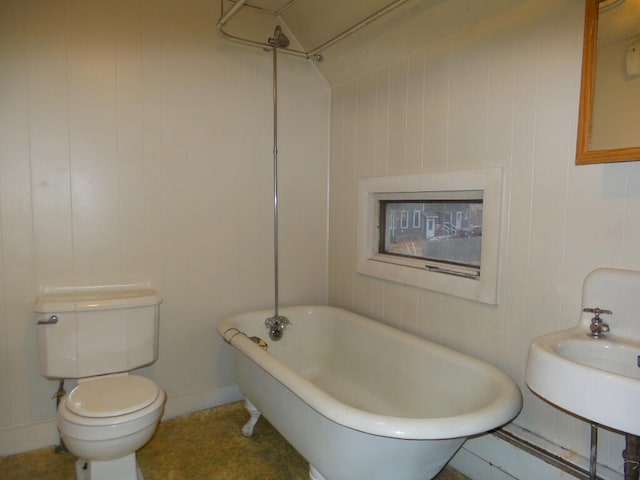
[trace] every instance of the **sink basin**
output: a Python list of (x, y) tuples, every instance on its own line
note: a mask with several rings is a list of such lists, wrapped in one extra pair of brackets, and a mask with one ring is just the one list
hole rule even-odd
[(594, 340), (587, 337), (578, 339), (574, 338), (561, 341), (553, 346), (555, 350), (560, 356), (583, 365), (615, 374), (629, 377), (640, 381), (640, 368), (638, 364), (638, 357), (640, 353), (640, 344), (622, 339), (615, 339), (611, 341), (604, 339)]
[(542, 336), (535, 339), (530, 346), (525, 378), (530, 389), (541, 397), (559, 407), (593, 422), (624, 432), (640, 435), (640, 417), (638, 410), (637, 401), (640, 397), (640, 369), (639, 365), (640, 341), (634, 338), (609, 334), (604, 338), (597, 339), (587, 335), (584, 326), (574, 328)]

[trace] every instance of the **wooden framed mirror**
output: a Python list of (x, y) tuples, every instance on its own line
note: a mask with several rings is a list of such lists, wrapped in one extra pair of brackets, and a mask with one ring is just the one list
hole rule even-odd
[(576, 158), (576, 165), (640, 160), (640, 0), (585, 0), (586, 5), (582, 73)]

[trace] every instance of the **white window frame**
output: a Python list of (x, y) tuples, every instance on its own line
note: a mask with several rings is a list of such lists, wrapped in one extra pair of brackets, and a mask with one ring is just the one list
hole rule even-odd
[[(499, 247), (501, 226), (503, 178), (501, 168), (385, 177), (364, 178), (359, 180), (357, 215), (357, 271), (363, 274), (391, 281), (436, 291), (493, 305), (497, 305), (498, 289)], [(483, 222), (480, 275), (472, 274), (463, 267), (459, 268), (443, 262), (433, 262), (378, 253), (379, 207), (380, 200), (391, 199), (397, 200), (478, 198), (479, 194), (483, 200)]]

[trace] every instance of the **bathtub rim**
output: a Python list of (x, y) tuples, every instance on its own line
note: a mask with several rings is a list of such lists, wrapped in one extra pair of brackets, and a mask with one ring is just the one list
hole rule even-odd
[(480, 408), (470, 412), (454, 416), (430, 418), (413, 418), (390, 416), (368, 412), (354, 407), (335, 398), (265, 351), (252, 341), (242, 331), (239, 335), (234, 325), (237, 320), (250, 316), (271, 316), (271, 310), (264, 309), (238, 313), (220, 320), (217, 325), (217, 331), (227, 342), (250, 359), (259, 367), (321, 415), (341, 425), (364, 433), (393, 438), (416, 440), (435, 440), (468, 437), (491, 431), (513, 420), (522, 409), (522, 395), (520, 390), (508, 375), (488, 362), (421, 337), (414, 335), (343, 308), (323, 305), (298, 305), (279, 309), (284, 316), (303, 312), (311, 315), (314, 311), (334, 312), (359, 317), (372, 323), (372, 327), (396, 335), (424, 342), (437, 349), (442, 349), (468, 361), (478, 362), (476, 366), (481, 367), (487, 372), (487, 376), (499, 387), (490, 401)]

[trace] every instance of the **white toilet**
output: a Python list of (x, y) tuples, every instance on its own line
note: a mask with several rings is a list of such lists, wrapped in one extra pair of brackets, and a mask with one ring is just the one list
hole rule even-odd
[(164, 391), (152, 381), (142, 376), (130, 375), (129, 371), (155, 362), (158, 355), (159, 296), (154, 289), (103, 287), (56, 291), (38, 296), (34, 308), (38, 322), (38, 335), (41, 371), (45, 377), (60, 379), (78, 379), (77, 386), (61, 400), (58, 410), (58, 426), (62, 439), (68, 450), (79, 458), (76, 464), (76, 480), (143, 480), (142, 474), (137, 466), (135, 452), (150, 440), (160, 420), (166, 397)]

